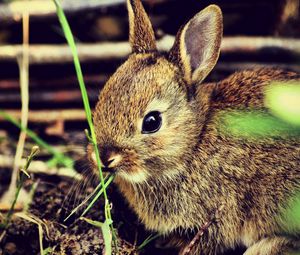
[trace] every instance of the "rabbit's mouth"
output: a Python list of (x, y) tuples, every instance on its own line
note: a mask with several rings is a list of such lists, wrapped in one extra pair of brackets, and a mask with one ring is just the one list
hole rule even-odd
[(113, 167), (115, 168), (107, 167), (101, 167), (101, 170), (106, 173), (111, 173), (116, 175), (117, 174), (120, 172), (120, 168)]
[(104, 167), (101, 168), (103, 172), (111, 173), (115, 173), (116, 172), (114, 168)]
[[(148, 172), (142, 167), (135, 151), (129, 149), (125, 149), (117, 151), (113, 148), (106, 148), (106, 150), (102, 150), (100, 154), (100, 165), (102, 171), (108, 173), (112, 173), (124, 180), (133, 183), (140, 183), (145, 181), (148, 177)], [(98, 168), (97, 159), (94, 151), (92, 147), (88, 145), (88, 158), (92, 165), (94, 173), (98, 174)]]

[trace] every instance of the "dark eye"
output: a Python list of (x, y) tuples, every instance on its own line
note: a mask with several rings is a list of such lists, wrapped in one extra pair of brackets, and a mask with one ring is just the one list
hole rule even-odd
[(142, 127), (142, 133), (146, 134), (151, 133), (157, 132), (160, 128), (162, 123), (162, 120), (161, 113), (157, 111), (153, 111), (151, 112), (150, 112), (144, 117)]

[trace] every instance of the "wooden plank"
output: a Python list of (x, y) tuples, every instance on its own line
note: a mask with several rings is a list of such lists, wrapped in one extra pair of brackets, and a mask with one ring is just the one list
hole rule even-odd
[(247, 62), (230, 62), (232, 63), (224, 62), (219, 62), (213, 70), (213, 72), (227, 72), (232, 73), (237, 71), (248, 70), (258, 68), (279, 68), (291, 70), (295, 72), (300, 73), (300, 65), (298, 64), (277, 63), (267, 63)]
[[(296, 57), (300, 57), (300, 39), (265, 37), (225, 37), (222, 42), (222, 46), (221, 50), (223, 54), (228, 54), (237, 53), (246, 54), (259, 53), (263, 50), (272, 49), (274, 54), (277, 52), (282, 54), (286, 52), (286, 53), (294, 55)], [(108, 59), (122, 59), (127, 57), (131, 52), (130, 46), (128, 42), (117, 42), (113, 43), (80, 44), (77, 44), (79, 57), (82, 62), (103, 60)], [(73, 60), (71, 52), (67, 45), (31, 45), (29, 48), (29, 60), (31, 64), (52, 63), (65, 63), (72, 62)], [(22, 51), (22, 45), (6, 45), (4, 46), (0, 46), (0, 61), (16, 61), (17, 57), (21, 55)], [(166, 51), (170, 49), (174, 41), (174, 36), (165, 36), (157, 42), (159, 50)]]
[[(43, 174), (50, 175), (54, 175), (70, 177), (78, 180), (82, 179), (82, 176), (73, 169), (71, 168), (62, 167), (56, 168), (55, 167), (49, 168), (49, 167), (46, 162), (39, 160), (36, 160), (32, 161), (28, 169), (28, 173)], [(0, 170), (2, 171), (6, 171), (7, 169), (12, 167), (14, 158), (10, 156), (2, 155), (0, 155)], [(22, 167), (25, 163), (27, 159), (22, 159), (21, 162)]]
[[(30, 110), (29, 113), (29, 122), (42, 123), (47, 123), (54, 122), (59, 120), (68, 121), (85, 121), (86, 119), (85, 111), (82, 109), (59, 109), (57, 110)], [(18, 110), (5, 110), (6, 113), (13, 117), (20, 120), (21, 114), (22, 113)], [(0, 121), (4, 120), (2, 116), (0, 114)]]
[[(64, 88), (78, 88), (78, 81), (76, 76), (67, 76), (69, 77), (56, 79), (54, 78), (47, 78), (49, 77), (39, 79), (32, 77), (30, 79), (29, 83), (30, 89), (37, 88), (43, 88), (43, 90), (51, 88), (51, 90), (59, 88), (61, 89)], [(106, 82), (109, 77), (109, 75), (103, 74), (99, 75), (85, 75), (84, 78), (85, 84), (91, 87), (93, 87), (89, 85), (94, 85), (93, 88), (101, 88), (105, 82)], [(13, 90), (18, 89), (18, 91), (20, 87), (19, 80), (17, 79), (2, 79), (4, 80), (0, 80), (0, 87), (1, 91), (6, 90)]]
[[(38, 102), (51, 104), (62, 103), (82, 103), (82, 96), (80, 90), (75, 88), (76, 89), (67, 89), (45, 90), (38, 90), (30, 91), (30, 102), (33, 103), (40, 103)], [(19, 91), (10, 91), (8, 92), (4, 92), (0, 93), (0, 105), (3, 105), (5, 103), (20, 103), (21, 99)], [(89, 97), (90, 101), (95, 102), (98, 97), (99, 89), (88, 89)]]

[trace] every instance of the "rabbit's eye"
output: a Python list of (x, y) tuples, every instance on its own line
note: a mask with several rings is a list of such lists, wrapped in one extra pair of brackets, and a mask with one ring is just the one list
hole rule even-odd
[(142, 133), (146, 134), (151, 133), (157, 132), (160, 128), (162, 123), (162, 120), (161, 113), (157, 111), (153, 111), (151, 112), (150, 112), (144, 117), (142, 127)]

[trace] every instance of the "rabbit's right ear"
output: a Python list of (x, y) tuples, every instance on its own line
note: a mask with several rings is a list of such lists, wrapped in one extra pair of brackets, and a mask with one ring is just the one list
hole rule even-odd
[(211, 5), (206, 8), (194, 16), (178, 33), (176, 37), (175, 42), (169, 54), (169, 57), (171, 61), (178, 65), (183, 72), (184, 77), (188, 84), (197, 83), (201, 82), (209, 73), (215, 65), (219, 57), (223, 28), (222, 13), (219, 7), (215, 5)]
[(153, 51), (156, 51), (156, 45), (154, 32), (149, 18), (144, 9), (142, 5), (141, 0), (127, 0), (127, 6), (129, 18), (129, 39), (133, 52), (138, 53), (145, 53)]

